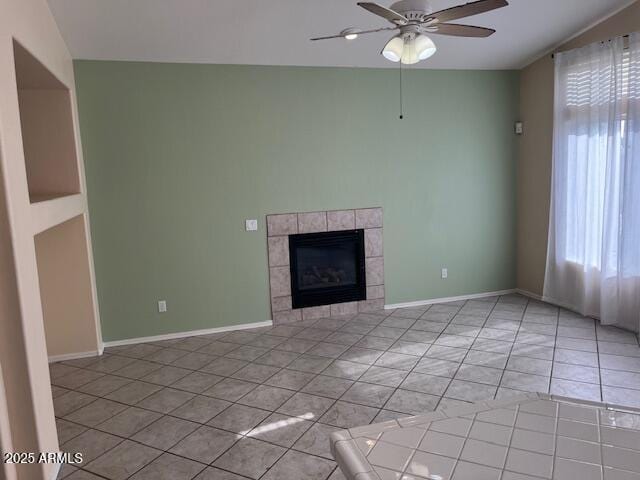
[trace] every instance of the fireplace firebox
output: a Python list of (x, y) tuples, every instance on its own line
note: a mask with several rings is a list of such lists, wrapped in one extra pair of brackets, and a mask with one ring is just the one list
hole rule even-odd
[(364, 229), (355, 230), (289, 235), (289, 242), (292, 304), (293, 309), (364, 300), (366, 299)]

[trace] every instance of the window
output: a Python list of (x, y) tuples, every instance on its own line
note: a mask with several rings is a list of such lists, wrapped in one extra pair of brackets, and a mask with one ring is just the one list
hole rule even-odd
[[(615, 269), (616, 256), (603, 256), (604, 231), (606, 227), (605, 213), (608, 208), (606, 190), (611, 189), (617, 191), (621, 189), (623, 170), (620, 166), (625, 152), (625, 140), (628, 135), (628, 107), (631, 99), (640, 100), (640, 90), (630, 81), (630, 53), (627, 48), (622, 54), (619, 66), (606, 62), (599, 58), (591, 58), (571, 66), (566, 73), (566, 99), (564, 116), (567, 136), (567, 155), (576, 161), (567, 163), (565, 196), (566, 212), (564, 254), (565, 259), (588, 268), (602, 269), (603, 263), (609, 261), (609, 269)], [(640, 261), (630, 263), (628, 274), (640, 275)]]
[(636, 331), (640, 330), (640, 189), (640, 33), (629, 35), (627, 49), (623, 37), (560, 54), (556, 58), (553, 170), (548, 252), (544, 290), (544, 298), (590, 316), (598, 317), (603, 324), (613, 324)]

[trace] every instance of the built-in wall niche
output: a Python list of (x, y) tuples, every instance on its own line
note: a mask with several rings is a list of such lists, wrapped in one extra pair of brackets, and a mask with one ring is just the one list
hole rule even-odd
[(73, 120), (70, 90), (38, 60), (14, 39), (13, 46), (23, 145), (30, 202), (32, 203), (80, 193), (80, 186)]
[(47, 347), (49, 356), (67, 355), (82, 352), (92, 352), (97, 350), (96, 319), (91, 284), (90, 258), (87, 246), (87, 233), (84, 215), (79, 215), (34, 236), (37, 266)]

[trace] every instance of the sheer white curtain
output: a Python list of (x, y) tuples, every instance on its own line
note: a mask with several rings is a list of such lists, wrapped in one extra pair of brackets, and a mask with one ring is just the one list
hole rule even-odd
[(544, 299), (587, 315), (599, 318), (603, 324), (611, 324), (638, 332), (640, 328), (640, 33), (630, 35), (627, 49), (625, 39), (621, 38), (556, 55), (553, 171), (548, 252), (544, 291)]

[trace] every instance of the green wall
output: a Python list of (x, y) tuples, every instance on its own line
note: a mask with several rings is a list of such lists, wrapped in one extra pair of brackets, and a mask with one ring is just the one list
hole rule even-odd
[[(518, 73), (505, 71), (438, 71), (414, 70), (405, 72), (405, 120), (398, 120), (398, 71), (393, 69), (270, 67), (78, 61), (75, 65), (101, 319), (105, 341), (269, 320), (265, 214), (274, 213), (384, 206), (387, 304), (507, 289), (515, 287), (515, 141), (512, 128), (517, 115)], [(244, 232), (244, 219), (258, 218), (259, 232)], [(158, 299), (167, 299), (168, 313), (157, 314)], [(449, 268), (449, 279), (440, 280), (440, 268)]]

